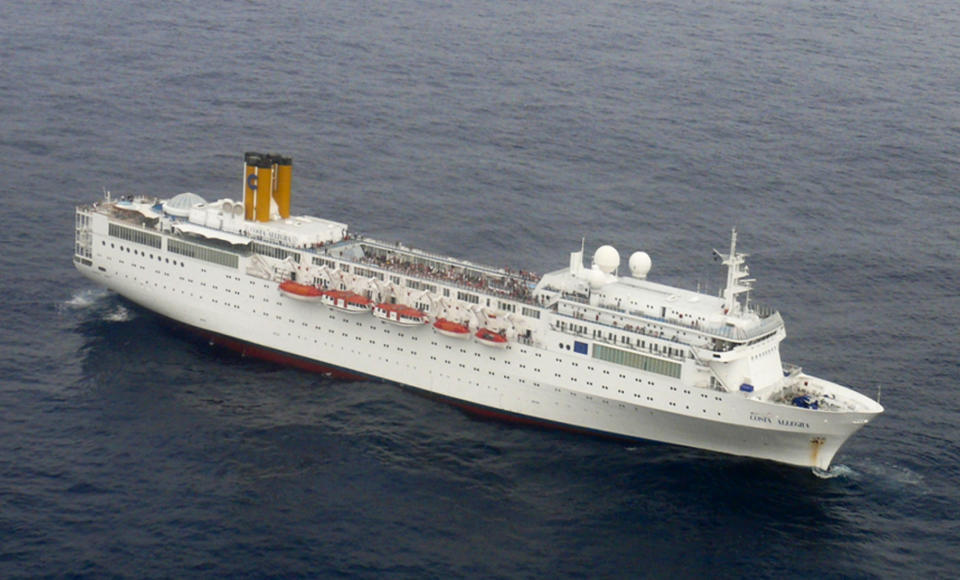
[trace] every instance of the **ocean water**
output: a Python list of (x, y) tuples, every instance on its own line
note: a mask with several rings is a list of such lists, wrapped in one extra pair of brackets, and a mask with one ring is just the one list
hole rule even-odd
[[(614, 578), (663, 577), (956, 577), (960, 569), (960, 472), (957, 330), (960, 307), (960, 65), (960, 6), (943, 0), (662, 2), (573, 1), (189, 2), (9, 0), (0, 5), (0, 288), (4, 305), (0, 336), (0, 577), (395, 577)], [(717, 291), (724, 274), (709, 258), (736, 227), (757, 281), (756, 300), (777, 306), (788, 324), (783, 359), (879, 398), (888, 411), (844, 446), (829, 474), (651, 443), (628, 444), (484, 420), (393, 385), (339, 381), (236, 356), (181, 332), (79, 276), (72, 265), (74, 207), (110, 192), (167, 196), (190, 190), (210, 199), (240, 196), (242, 154), (249, 149), (281, 152), (294, 158), (294, 212), (337, 219), (368, 235), (481, 262), (541, 272), (563, 267), (580, 242), (650, 252), (656, 281)]]

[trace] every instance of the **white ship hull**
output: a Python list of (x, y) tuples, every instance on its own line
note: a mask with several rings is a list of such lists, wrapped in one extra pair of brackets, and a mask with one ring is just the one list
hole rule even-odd
[[(499, 331), (510, 339), (499, 348), (436, 332), (430, 323), (405, 328), (367, 313), (349, 313), (325, 304), (292, 299), (279, 292), (275, 275), (286, 262), (269, 263), (251, 251), (213, 254), (183, 249), (185, 239), (177, 227), (131, 227), (129, 216), (108, 203), (106, 208), (78, 208), (76, 264), (81, 273), (143, 307), (249, 354), (341, 376), (369, 377), (412, 387), (486, 414), (624, 438), (649, 440), (824, 469), (847, 439), (883, 410), (878, 404), (844, 387), (793, 372), (788, 379), (781, 368), (777, 345), (784, 335), (778, 316), (757, 321), (739, 343), (726, 343), (702, 328), (702, 322), (671, 323), (666, 303), (681, 301), (670, 295), (661, 310), (665, 317), (625, 317), (622, 310), (563, 300), (546, 305), (551, 289), (542, 281), (546, 294), (512, 304), (486, 297), (486, 304), (507, 309), (489, 319), (474, 305), (477, 327), (512, 320), (513, 327)], [(455, 285), (444, 291), (444, 281), (434, 273), (393, 277), (393, 297), (436, 300), (435, 309), (455, 303)], [(792, 389), (818, 394), (823, 405), (818, 409), (790, 404)], [(306, 250), (295, 270), (305, 279), (310, 255), (314, 264), (329, 264), (327, 251)], [(325, 283), (347, 285), (346, 270), (319, 267)], [(375, 281), (388, 279), (366, 263), (343, 259)], [(386, 282), (369, 288), (385, 301)], [(739, 384), (748, 373), (761, 388)], [(369, 242), (368, 252), (388, 247)], [(692, 305), (701, 298), (684, 294)]]
[[(312, 363), (342, 374), (370, 377), (413, 387), (494, 413), (526, 417), (538, 422), (627, 438), (652, 440), (732, 454), (826, 469), (840, 446), (870, 418), (841, 414), (834, 420), (818, 411), (762, 404), (745, 398), (739, 393), (703, 392), (702, 388), (671, 391), (658, 384), (637, 387), (630, 397), (617, 397), (570, 388), (571, 384), (586, 384), (591, 373), (574, 357), (516, 343), (501, 349), (434, 333), (428, 325), (405, 330), (372, 316), (357, 319), (357, 315), (314, 303), (286, 299), (278, 294), (275, 282), (237, 277), (233, 271), (216, 272), (216, 267), (185, 262), (184, 267), (169, 265), (152, 258), (119, 253), (102, 255), (96, 264), (106, 264), (106, 273), (95, 264), (78, 267), (88, 277), (145, 308), (197, 330), (237, 341), (232, 345), (264, 348), (261, 357)], [(751, 413), (762, 414), (769, 422), (750, 421)], [(561, 368), (560, 376), (545, 376)], [(645, 401), (636, 405), (629, 398)], [(248, 312), (248, 304), (259, 306)]]

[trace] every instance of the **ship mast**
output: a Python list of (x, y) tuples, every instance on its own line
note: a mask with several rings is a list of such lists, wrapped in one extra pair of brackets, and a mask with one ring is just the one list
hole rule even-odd
[(717, 255), (723, 258), (722, 263), (727, 266), (727, 282), (723, 293), (725, 313), (736, 314), (746, 307), (746, 303), (741, 304), (738, 298), (741, 294), (745, 294), (751, 290), (754, 279), (747, 278), (749, 270), (744, 261), (748, 254), (736, 252), (737, 231), (733, 227), (729, 253), (726, 257), (714, 250)]

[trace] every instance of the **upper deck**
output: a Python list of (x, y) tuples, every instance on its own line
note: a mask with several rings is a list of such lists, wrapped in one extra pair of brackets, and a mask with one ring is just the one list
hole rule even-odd
[(107, 214), (114, 220), (149, 231), (161, 231), (243, 256), (262, 255), (282, 259), (289, 257), (315, 265), (327, 265), (340, 270), (352, 263), (353, 272), (386, 281), (421, 280), (412, 286), (427, 289), (439, 285), (472, 291), (461, 296), (471, 302), (480, 293), (530, 306), (550, 308), (561, 315), (584, 316), (580, 304), (597, 313), (617, 314), (631, 319), (620, 326), (643, 332), (652, 324), (694, 332), (712, 342), (714, 350), (726, 350), (737, 344), (760, 339), (784, 325), (778, 312), (736, 302), (732, 312), (726, 299), (647, 280), (645, 271), (632, 272), (634, 276), (620, 276), (594, 268), (582, 268), (582, 251), (573, 253), (570, 267), (543, 275), (488, 266), (365, 237), (351, 236), (345, 223), (304, 216), (255, 223), (243, 219), (241, 204), (226, 200), (208, 203), (195, 194), (182, 194), (169, 200), (129, 197), (99, 202), (85, 208)]
[[(193, 194), (181, 194), (170, 200), (127, 196), (117, 199), (108, 199), (80, 208), (86, 211), (95, 211), (123, 224), (150, 232), (162, 232), (243, 256), (257, 254), (280, 259), (291, 257), (296, 262), (320, 265), (326, 264), (341, 269), (347, 264), (354, 264), (354, 271), (373, 275), (383, 280), (390, 274), (487, 294), (534, 306), (532, 291), (540, 277), (534, 273), (487, 266), (452, 257), (435, 254), (402, 245), (349, 234), (347, 224), (308, 216), (298, 216), (266, 222), (249, 222), (236, 210), (243, 207), (228, 200), (207, 203)], [(194, 204), (184, 209), (178, 209), (184, 197)]]

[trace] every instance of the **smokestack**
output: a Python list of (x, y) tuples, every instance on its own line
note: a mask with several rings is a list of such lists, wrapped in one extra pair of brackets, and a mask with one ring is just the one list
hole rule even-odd
[(277, 203), (280, 216), (285, 219), (290, 217), (291, 213), (291, 191), (292, 169), (292, 159), (288, 157), (277, 156), (275, 160), (274, 168), (276, 172), (276, 188), (274, 192), (274, 198)]
[(262, 156), (258, 161), (256, 175), (257, 186), (256, 193), (256, 202), (255, 213), (256, 221), (267, 222), (270, 220), (270, 205), (273, 189), (273, 164), (272, 159), (268, 156)]
[(244, 183), (243, 187), (244, 193), (243, 197), (244, 203), (244, 216), (247, 221), (251, 221), (254, 219), (256, 202), (255, 198), (258, 188), (257, 165), (260, 161), (262, 156), (258, 153), (252, 152), (246, 152), (244, 158)]
[(270, 198), (273, 194), (273, 160), (264, 155), (257, 163), (257, 198), (256, 217), (258, 222), (266, 222), (270, 221)]

